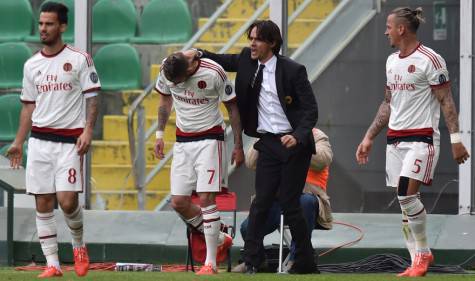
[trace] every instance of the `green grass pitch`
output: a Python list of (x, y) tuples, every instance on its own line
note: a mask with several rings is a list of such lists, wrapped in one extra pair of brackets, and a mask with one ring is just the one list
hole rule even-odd
[[(181, 280), (185, 281), (214, 280), (238, 281), (243, 280), (277, 281), (284, 280), (304, 280), (339, 281), (343, 280), (360, 281), (402, 280), (393, 274), (331, 274), (297, 275), (262, 273), (254, 275), (250, 275), (222, 272), (214, 276), (198, 276), (191, 272), (178, 272), (174, 273), (168, 272), (114, 272), (110, 271), (106, 272), (92, 271), (85, 277), (78, 278), (74, 272), (66, 272), (62, 278), (56, 278), (52, 280), (63, 280), (67, 281), (74, 280), (89, 281), (87, 280), (102, 281), (156, 281), (165, 280), (170, 281)], [(0, 280), (5, 281), (16, 281), (39, 280), (35, 277), (41, 272), (37, 271), (16, 271), (11, 268), (0, 268)], [(410, 278), (410, 280), (442, 281), (462, 281), (475, 280), (475, 275), (429, 274), (425, 277), (421, 278)]]

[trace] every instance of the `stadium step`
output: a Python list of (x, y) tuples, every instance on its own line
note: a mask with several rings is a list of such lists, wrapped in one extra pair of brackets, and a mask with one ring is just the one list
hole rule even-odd
[[(93, 147), (91, 164), (112, 164), (124, 165), (131, 164), (130, 154), (129, 149), (129, 145), (128, 141), (114, 141), (94, 140), (92, 144)], [(146, 150), (145, 154), (147, 163), (149, 165), (157, 164), (159, 161), (154, 154), (154, 140), (149, 140), (146, 145)], [(173, 146), (174, 142), (172, 141), (165, 141), (165, 153), (171, 150)]]
[[(137, 190), (111, 190), (109, 191), (93, 191), (91, 195), (91, 203), (94, 209), (107, 210), (138, 210)], [(168, 194), (170, 190), (150, 191), (147, 188), (145, 199), (145, 210), (152, 211)]]
[[(91, 164), (91, 175), (93, 183), (93, 191), (118, 190), (134, 190), (135, 188), (131, 165), (105, 164)], [(147, 187), (147, 190), (168, 190), (170, 185), (170, 165), (166, 164), (163, 168), (150, 183)], [(146, 169), (147, 173), (155, 166), (153, 165), (147, 165)]]
[[(223, 15), (223, 18), (249, 18), (264, 2), (264, 0), (234, 0), (227, 10)], [(303, 18), (323, 18), (327, 16), (334, 8), (337, 1), (331, 0), (313, 0), (300, 15)], [(288, 12), (289, 16), (297, 9), (304, 0), (288, 0)], [(269, 16), (269, 10), (267, 9), (264, 13), (262, 17), (267, 19)]]
[[(246, 18), (236, 18), (226, 19), (222, 18), (217, 20), (214, 26), (200, 38), (200, 42), (212, 42), (225, 43), (236, 33), (247, 20)], [(289, 44), (298, 44), (303, 42), (316, 28), (324, 19), (302, 19), (298, 18), (290, 25), (288, 33)], [(239, 39), (238, 43), (243, 43), (247, 45), (248, 40), (246, 33)], [(205, 18), (200, 18), (197, 24), (201, 27), (206, 23), (207, 19)]]
[[(215, 52), (218, 52), (221, 48), (247, 20), (265, 0), (235, 0), (223, 15), (217, 21), (200, 39), (194, 46)], [(337, 0), (313, 0), (303, 11), (291, 25), (288, 32), (289, 53), (292, 53), (323, 21), (333, 10), (339, 1)], [(226, 53), (239, 53), (243, 47), (248, 46), (248, 41), (245, 33)], [(304, 0), (288, 0), (289, 16), (295, 11)], [(208, 19), (201, 17), (198, 21), (198, 26), (203, 26)], [(268, 18), (268, 9), (260, 18)]]
[[(128, 135), (127, 116), (123, 115), (105, 115), (103, 118), (103, 140), (119, 140), (128, 141)], [(171, 116), (167, 125), (165, 132), (164, 141), (175, 141), (175, 117)], [(155, 122), (157, 118), (150, 116), (146, 116), (145, 125), (146, 131)], [(134, 127), (137, 128), (135, 119), (135, 123)]]

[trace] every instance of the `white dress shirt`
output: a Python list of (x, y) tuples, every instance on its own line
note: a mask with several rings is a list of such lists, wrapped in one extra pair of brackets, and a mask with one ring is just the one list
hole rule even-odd
[[(291, 132), (292, 128), (286, 116), (280, 103), (277, 91), (275, 79), (275, 74), (277, 59), (275, 55), (266, 62), (263, 71), (263, 79), (258, 102), (258, 123), (257, 132), (262, 133), (271, 133), (275, 134)], [(259, 60), (259, 66), (262, 64)]]

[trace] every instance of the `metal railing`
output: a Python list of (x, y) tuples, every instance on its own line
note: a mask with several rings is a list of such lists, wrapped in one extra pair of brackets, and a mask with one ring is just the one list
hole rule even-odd
[(333, 61), (358, 33), (381, 9), (381, 0), (361, 0), (357, 1), (351, 0), (342, 0), (338, 5), (326, 19), (294, 52), (291, 57), (293, 59), (307, 67), (308, 77), (312, 84), (319, 76)]

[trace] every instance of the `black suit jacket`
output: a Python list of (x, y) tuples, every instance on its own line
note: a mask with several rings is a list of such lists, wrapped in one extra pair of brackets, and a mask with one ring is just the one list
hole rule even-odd
[[(311, 130), (316, 124), (318, 117), (318, 109), (316, 100), (307, 75), (305, 67), (286, 57), (277, 55), (277, 61), (275, 73), (276, 86), (281, 106), (289, 122), (293, 129), (292, 135), (296, 138), (298, 142), (310, 147), (313, 152), (315, 152), (314, 140)], [(262, 136), (256, 131), (258, 122), (257, 109), (258, 101), (257, 97), (253, 97), (249, 90), (249, 86), (258, 67), (258, 61), (251, 58), (250, 52), (250, 48), (244, 48), (240, 54), (216, 54), (202, 50), (204, 57), (212, 59), (223, 67), (227, 72), (237, 72), (235, 83), (235, 88), (238, 106), (240, 113), (242, 126), (245, 134), (254, 137)]]

